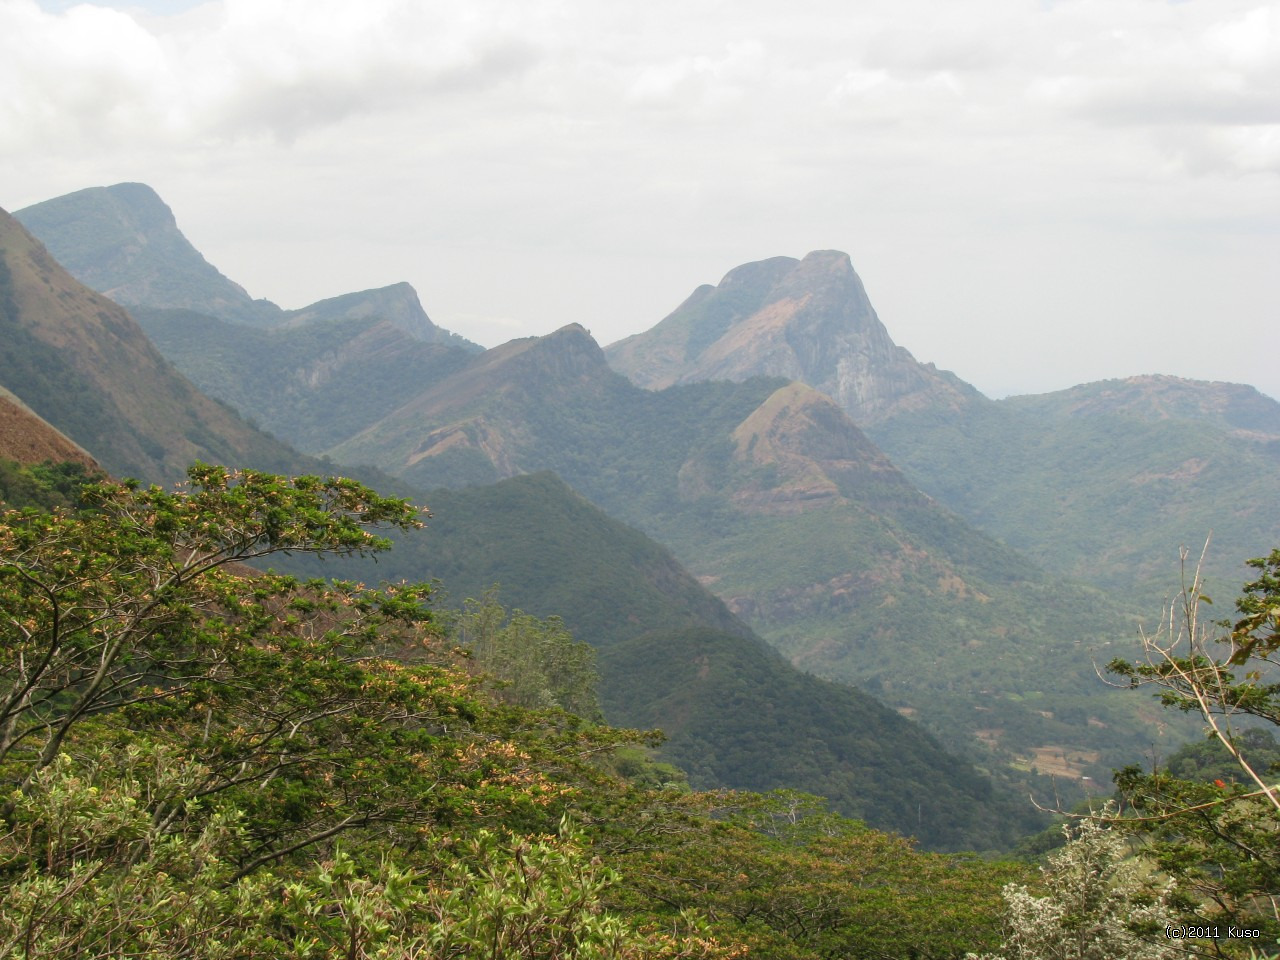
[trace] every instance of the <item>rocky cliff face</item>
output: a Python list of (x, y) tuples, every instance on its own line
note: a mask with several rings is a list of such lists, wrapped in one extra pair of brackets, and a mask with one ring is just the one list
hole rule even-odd
[[(709, 450), (695, 451), (678, 474), (680, 496), (687, 501), (711, 494), (726, 495), (736, 507), (753, 513), (791, 515), (857, 502), (874, 503), (891, 489), (896, 497), (918, 496), (901, 474), (830, 398), (798, 381), (779, 388), (732, 431), (732, 469), (716, 471), (708, 462), (716, 453)], [(723, 488), (716, 490), (706, 478), (719, 476)]]
[(908, 351), (894, 343), (878, 317), (846, 253), (819, 250), (800, 260), (776, 258), (735, 268), (717, 287), (703, 286), (655, 328), (610, 346), (606, 352), (612, 366), (639, 384), (656, 390), (673, 384), (715, 379), (743, 380), (756, 375), (782, 376), (805, 383), (831, 397), (859, 423), (873, 423), (897, 413), (928, 408), (955, 409), (982, 400), (981, 395), (953, 375), (917, 361)]

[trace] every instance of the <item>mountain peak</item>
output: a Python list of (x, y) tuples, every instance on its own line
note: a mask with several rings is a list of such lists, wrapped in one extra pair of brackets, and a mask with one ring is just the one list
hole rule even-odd
[(127, 307), (139, 306), (189, 309), (215, 317), (243, 322), (268, 322), (280, 314), (279, 308), (264, 301), (254, 301), (244, 289), (225, 277), (196, 250), (178, 228), (173, 212), (152, 188), (142, 183), (122, 183), (111, 186), (88, 188), (27, 207), (13, 215), (45, 244), (51, 253), (78, 281)]
[(587, 329), (578, 323), (570, 323), (545, 336), (513, 341), (511, 345), (524, 345), (524, 349), (513, 351), (510, 355), (513, 359), (522, 354), (519, 364), (534, 362), (539, 376), (550, 376), (554, 379), (571, 378), (576, 379), (597, 377), (611, 374), (604, 352)]
[(414, 287), (407, 282), (401, 281), (385, 287), (350, 293), (319, 301), (301, 309), (287, 312), (286, 325), (299, 326), (310, 322), (346, 319), (376, 319), (385, 320), (398, 329), (420, 341), (458, 346), (473, 352), (480, 352), (482, 348), (460, 336), (437, 326), (428, 316)]
[(44, 420), (88, 450), (112, 473), (166, 482), (178, 479), (192, 460), (241, 463), (272, 469), (294, 469), (303, 459), (274, 439), (263, 435), (226, 408), (202, 394), (163, 359), (134, 320), (123, 308), (74, 280), (17, 220), (0, 210), (0, 372), (0, 379)]
[(657, 390), (673, 384), (718, 379), (741, 380), (760, 375), (781, 376), (804, 382), (830, 396), (858, 422), (871, 423), (900, 411), (935, 406), (958, 408), (981, 395), (954, 377), (919, 362), (892, 341), (876, 314), (847, 253), (820, 249), (800, 259), (777, 257), (736, 267), (715, 287), (702, 287), (653, 329), (610, 346), (606, 352), (612, 365), (640, 385)]
[(102, 188), (104, 192), (118, 203), (121, 209), (129, 212), (136, 223), (145, 230), (159, 230), (164, 231), (177, 229), (176, 219), (170, 207), (166, 204), (155, 190), (148, 185), (136, 182), (125, 182)]

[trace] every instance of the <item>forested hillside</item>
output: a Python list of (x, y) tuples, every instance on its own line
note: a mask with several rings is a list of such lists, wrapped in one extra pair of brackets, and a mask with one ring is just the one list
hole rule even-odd
[(516, 341), (490, 351), (330, 453), (336, 458), (374, 462), (421, 485), (474, 483), (532, 470), (553, 470), (601, 507), (654, 536), (758, 632), (804, 669), (855, 683), (922, 720), (954, 747), (974, 746), (996, 764), (1104, 778), (1110, 765), (1159, 735), (1151, 714), (1099, 681), (1091, 662), (1107, 660), (1130, 628), (1122, 608), (1102, 593), (1055, 579), (920, 494), (833, 402), (811, 389), (775, 380), (694, 384), (654, 392), (638, 389), (607, 369), (599, 349), (581, 328), (568, 327), (543, 339)]
[(461, 369), (473, 352), (452, 344), (422, 342), (381, 317), (331, 319), (325, 315), (281, 329), (261, 329), (184, 310), (135, 307), (132, 311), (149, 337), (167, 357), (176, 358), (183, 373), (205, 392), (228, 401), (274, 435), (285, 438), (299, 449), (318, 456), (414, 397), (427, 384)]
[(561, 615), (574, 635), (597, 648), (605, 719), (618, 725), (662, 729), (668, 738), (660, 753), (686, 770), (696, 788), (724, 785), (761, 790), (789, 787), (827, 796), (839, 811), (918, 838), (928, 847), (944, 849), (1002, 847), (1037, 824), (1038, 816), (1015, 789), (994, 784), (911, 723), (860, 692), (800, 672), (764, 644), (652, 540), (606, 516), (551, 475), (542, 474), (456, 491), (435, 490), (428, 498), (433, 515), (424, 534), (401, 537), (394, 552), (382, 561), (383, 574), (398, 578), (412, 572), (439, 578), (454, 606), (496, 584), (503, 603), (542, 616)]
[[(283, 552), (344, 556), (383, 549), (371, 525), (415, 526), (416, 510), (347, 481), (282, 478), (204, 467), (193, 470), (188, 494), (104, 484), (87, 488), (85, 513), (0, 513), (0, 594), (3, 598), (0, 692), (25, 686), (25, 696), (4, 699), (0, 776), (21, 789), (7, 794), (0, 901), (0, 945), (26, 956), (329, 956), (349, 948), (364, 956), (407, 957), (424, 948), (458, 960), (499, 943), (502, 957), (726, 957), (752, 954), (817, 958), (833, 947), (852, 958), (911, 946), (935, 956), (995, 942), (999, 884), (1018, 868), (916, 853), (900, 840), (824, 812), (820, 802), (800, 795), (698, 794), (679, 787), (645, 788), (644, 735), (601, 727), (555, 709), (535, 711), (494, 702), (432, 621), (425, 585), (374, 590), (251, 573), (237, 564)], [(536, 952), (561, 940), (563, 953)]]
[(872, 435), (925, 491), (1051, 570), (1132, 597), (1151, 610), (1179, 587), (1179, 548), (1186, 545), (1197, 555), (1212, 534), (1206, 569), (1214, 593), (1231, 592), (1245, 577), (1244, 558), (1263, 555), (1280, 539), (1280, 516), (1272, 507), (1280, 498), (1280, 404), (1247, 386), (1146, 376), (1079, 386), (1059, 393), (1011, 398), (953, 415), (937, 413), (905, 414), (874, 426)]

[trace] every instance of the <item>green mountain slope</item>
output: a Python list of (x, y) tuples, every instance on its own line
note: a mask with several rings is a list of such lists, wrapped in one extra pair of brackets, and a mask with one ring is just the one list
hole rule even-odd
[(473, 351), (446, 342), (428, 343), (413, 338), (389, 321), (374, 318), (330, 319), (319, 316), (283, 328), (258, 329), (186, 311), (136, 307), (133, 312), (156, 347), (202, 390), (232, 405), (278, 436), (287, 437), (297, 448), (317, 455), (386, 415), (420, 392), (424, 384), (444, 377), (461, 367)]
[(43, 242), (56, 259), (82, 283), (127, 307), (139, 305), (193, 309), (207, 314), (253, 323), (270, 323), (277, 319), (281, 309), (266, 301), (256, 301), (204, 259), (179, 230), (172, 212), (149, 186), (137, 183), (123, 183), (112, 186), (90, 188), (27, 207), (13, 215)]
[(249, 425), (236, 412), (201, 393), (166, 361), (124, 309), (75, 281), (15, 219), (0, 210), (0, 368), (0, 381), (40, 416), (90, 452), (109, 472), (159, 481), (179, 480), (188, 464), (195, 459), (285, 471), (305, 471), (313, 462)]
[(1213, 535), (1207, 565), (1211, 594), (1233, 594), (1247, 577), (1244, 559), (1265, 555), (1280, 541), (1280, 516), (1273, 506), (1280, 500), (1280, 405), (1247, 386), (1181, 380), (1169, 377), (1137, 377), (1081, 386), (1053, 394), (1013, 398), (957, 415), (903, 415), (873, 427), (873, 435), (926, 491), (1054, 571), (1128, 595), (1151, 616), (1178, 586), (1180, 546), (1188, 546), (1197, 558), (1207, 536)]
[(1087, 385), (1049, 395), (992, 402), (954, 376), (918, 362), (889, 338), (845, 254), (818, 251), (799, 261), (781, 257), (737, 267), (716, 287), (703, 286), (656, 327), (606, 348), (610, 363), (641, 385), (655, 387), (704, 379), (778, 375), (806, 382), (834, 399), (919, 487), (977, 526), (1027, 554), (1050, 571), (1134, 598), (1133, 611), (1153, 614), (1177, 583), (1179, 547), (1198, 549), (1213, 531), (1209, 573), (1230, 594), (1244, 577), (1243, 559), (1267, 553), (1280, 537), (1280, 517), (1272, 507), (1280, 493), (1280, 405), (1249, 387), (1147, 376)]
[(516, 341), (490, 351), (330, 453), (339, 460), (368, 460), (421, 486), (476, 483), (538, 470), (553, 470), (603, 509), (654, 536), (758, 632), (804, 669), (860, 685), (937, 731), (951, 746), (987, 750), (993, 763), (1098, 777), (1158, 735), (1137, 714), (1146, 709), (1098, 680), (1092, 662), (1109, 659), (1130, 626), (1118, 606), (1097, 591), (1062, 583), (919, 493), (829, 398), (800, 384), (761, 379), (641, 390), (607, 368), (602, 353), (583, 329), (571, 325), (545, 338)]
[(382, 320), (422, 343), (449, 345), (471, 353), (480, 352), (482, 348), (458, 335), (440, 328), (429, 319), (413, 287), (407, 283), (401, 282), (387, 287), (346, 294), (320, 301), (300, 309), (285, 312), (284, 325), (291, 328), (320, 321), (363, 320)]
[[(438, 490), (426, 497), (433, 513), (425, 532), (399, 537), (393, 550), (379, 558), (378, 577), (438, 577), (453, 604), (500, 583), (502, 602), (540, 616), (560, 614), (578, 638), (590, 642), (598, 651), (603, 706), (610, 723), (663, 728), (670, 737), (660, 753), (687, 769), (695, 786), (768, 789), (785, 787), (823, 793), (841, 810), (879, 826), (918, 836), (927, 846), (946, 849), (1004, 845), (1030, 827), (1036, 815), (1025, 803), (946, 751), (919, 727), (854, 689), (815, 678), (795, 669), (759, 639), (655, 542), (603, 513), (553, 475), (543, 473), (460, 490)], [(326, 572), (351, 570), (329, 563)]]

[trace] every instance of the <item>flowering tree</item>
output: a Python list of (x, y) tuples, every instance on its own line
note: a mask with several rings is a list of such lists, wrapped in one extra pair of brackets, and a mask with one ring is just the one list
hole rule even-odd
[(1003, 891), (1006, 908), (1004, 941), (999, 951), (979, 957), (970, 953), (969, 960), (1170, 960), (1187, 955), (1180, 941), (1166, 938), (1165, 927), (1177, 919), (1170, 901), (1171, 885), (1154, 886), (1144, 875), (1143, 867), (1131, 855), (1123, 832), (1092, 819), (1086, 819), (1065, 828), (1069, 842), (1051, 858), (1042, 872), (1047, 894), (1035, 897), (1022, 884), (1008, 884)]

